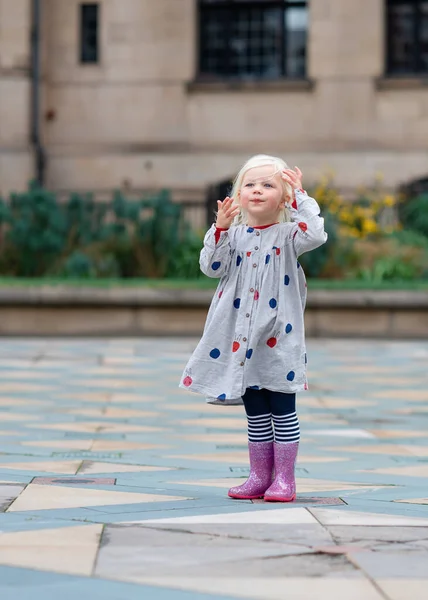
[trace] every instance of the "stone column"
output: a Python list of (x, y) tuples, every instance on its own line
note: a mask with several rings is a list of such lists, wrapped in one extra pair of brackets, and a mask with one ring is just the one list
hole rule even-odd
[(5, 197), (12, 191), (20, 191), (26, 188), (34, 173), (33, 166), (33, 157), (30, 141), (30, 52), (31, 0), (0, 0), (0, 159), (0, 193)]
[(310, 3), (309, 70), (309, 75), (316, 81), (315, 94), (315, 103), (316, 109), (313, 122), (314, 142), (317, 148), (333, 151), (366, 149), (369, 145), (374, 146), (372, 137), (375, 103), (375, 79), (383, 73), (384, 65), (383, 16), (383, 0), (317, 0)]

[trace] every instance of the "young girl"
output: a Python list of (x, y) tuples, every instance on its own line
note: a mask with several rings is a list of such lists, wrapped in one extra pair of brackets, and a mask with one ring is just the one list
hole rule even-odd
[(230, 489), (228, 495), (233, 498), (251, 499), (264, 497), (266, 501), (290, 502), (295, 499), (295, 466), (300, 436), (294, 393), (307, 389), (306, 356), (303, 313), (306, 301), (306, 283), (304, 273), (297, 260), (300, 255), (325, 243), (327, 237), (318, 204), (302, 188), (302, 173), (297, 167), (293, 171), (279, 158), (258, 154), (248, 160), (237, 175), (230, 197), (218, 202), (217, 221), (206, 234), (200, 257), (200, 266), (203, 273), (220, 281), (209, 310), (202, 338), (190, 359), (179, 386), (205, 395), (208, 402), (215, 404), (244, 404), (247, 417), (250, 475), (245, 484)]

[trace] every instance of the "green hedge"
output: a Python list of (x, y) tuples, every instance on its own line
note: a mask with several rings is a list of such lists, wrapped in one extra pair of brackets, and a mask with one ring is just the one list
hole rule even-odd
[[(0, 200), (0, 277), (33, 278), (45, 278), (51, 281), (113, 280), (124, 281), (136, 278), (174, 280), (206, 280), (198, 268), (203, 232), (194, 232), (183, 217), (181, 206), (172, 202), (168, 191), (133, 201), (117, 191), (109, 202), (96, 202), (92, 195), (73, 194), (61, 203), (52, 192), (32, 186), (25, 193), (12, 195), (9, 201)], [(329, 238), (328, 243), (301, 257), (301, 263), (308, 277), (342, 281), (361, 281), (368, 287), (376, 287), (384, 282), (394, 283), (428, 279), (428, 195), (423, 195), (409, 201), (397, 210), (402, 224), (389, 233), (382, 228), (359, 239), (345, 234), (339, 211), (333, 202), (326, 202), (322, 210)], [(366, 207), (368, 200), (353, 204), (355, 214)]]
[(29, 277), (91, 278), (172, 277), (199, 277), (199, 264), (192, 259), (200, 250), (201, 241), (182, 217), (180, 205), (172, 203), (168, 192), (164, 191), (155, 196), (134, 201), (127, 199), (120, 193), (115, 193), (110, 202), (96, 202), (92, 195), (73, 194), (63, 202), (59, 202), (55, 194), (32, 185), (26, 193), (13, 194), (8, 202), (0, 198), (0, 276)]

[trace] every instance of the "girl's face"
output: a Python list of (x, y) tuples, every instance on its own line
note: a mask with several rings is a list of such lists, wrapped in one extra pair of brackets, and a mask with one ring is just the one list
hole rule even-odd
[(239, 202), (242, 208), (247, 212), (248, 218), (248, 225), (255, 226), (268, 225), (277, 222), (280, 211), (284, 208), (285, 196), (281, 175), (273, 165), (267, 165), (250, 169), (245, 173), (239, 193)]

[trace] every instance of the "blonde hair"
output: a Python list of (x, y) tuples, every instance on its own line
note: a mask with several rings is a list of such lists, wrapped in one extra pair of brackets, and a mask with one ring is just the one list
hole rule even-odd
[[(234, 180), (232, 190), (229, 197), (233, 199), (233, 203), (239, 205), (239, 194), (243, 181), (245, 175), (248, 170), (258, 167), (267, 166), (273, 166), (274, 170), (273, 177), (284, 170), (289, 168), (286, 162), (280, 158), (263, 154), (259, 154), (251, 157), (242, 167)], [(292, 188), (286, 181), (281, 178), (281, 182), (283, 190), (283, 199), (290, 201), (292, 197)], [(233, 221), (233, 225), (237, 225), (246, 224), (247, 220), (247, 214), (245, 210), (240, 207), (240, 211)], [(290, 215), (286, 206), (280, 210), (278, 219), (280, 223), (290, 221)]]

